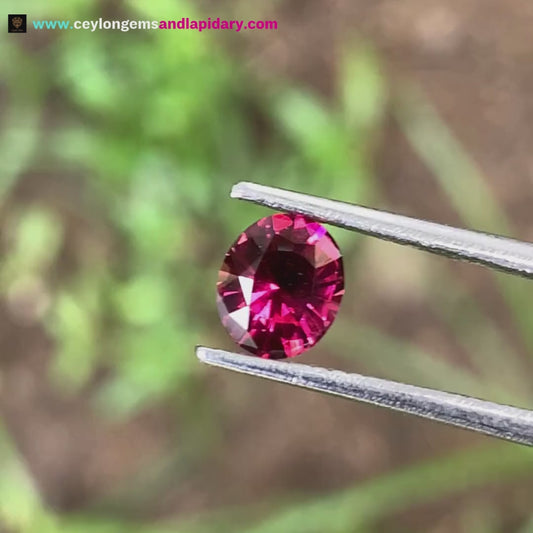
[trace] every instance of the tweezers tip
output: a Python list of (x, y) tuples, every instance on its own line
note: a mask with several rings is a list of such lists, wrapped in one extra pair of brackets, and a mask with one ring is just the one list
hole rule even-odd
[(233, 186), (231, 190), (230, 195), (231, 198), (236, 199), (242, 198), (243, 189), (247, 184), (247, 182), (239, 182), (234, 185)]
[(240, 366), (239, 359), (247, 357), (240, 354), (229, 352), (223, 350), (206, 347), (198, 344), (195, 349), (196, 355), (200, 362), (212, 366), (227, 368), (236, 368)]
[(230, 197), (234, 199), (245, 199), (249, 200), (253, 198), (253, 193), (256, 192), (257, 194), (257, 189), (262, 189), (260, 188), (265, 187), (252, 182), (242, 181), (235, 184), (232, 188), (230, 193)]
[(210, 364), (210, 354), (211, 350), (203, 346), (199, 345), (195, 347), (195, 352), (197, 357), (201, 362), (206, 364)]

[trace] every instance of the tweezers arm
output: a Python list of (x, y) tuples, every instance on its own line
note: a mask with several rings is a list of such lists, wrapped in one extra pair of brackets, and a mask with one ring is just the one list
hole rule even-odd
[(200, 360), (208, 364), (312, 390), (393, 409), (523, 444), (533, 446), (533, 411), (454, 394), (391, 381), (312, 366), (282, 362), (241, 355), (230, 352), (202, 347), (197, 347), (196, 352)]
[(407, 244), (434, 253), (481, 264), (528, 278), (533, 278), (533, 244), (498, 236), (444, 225), (314, 196), (246, 182), (242, 182), (233, 186), (231, 197), (246, 200), (278, 210), (303, 214), (320, 221), (401, 244)]

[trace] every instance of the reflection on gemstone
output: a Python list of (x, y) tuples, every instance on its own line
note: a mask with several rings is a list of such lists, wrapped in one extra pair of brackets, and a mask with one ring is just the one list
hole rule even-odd
[(217, 286), (217, 306), (223, 324), (233, 339), (243, 348), (257, 356), (276, 359), (295, 356), (310, 348), (324, 335), (336, 316), (344, 290), (344, 282), (342, 258), (336, 244), (324, 227), (312, 220), (301, 215), (276, 214), (259, 220), (240, 235), (226, 255), (220, 271)]

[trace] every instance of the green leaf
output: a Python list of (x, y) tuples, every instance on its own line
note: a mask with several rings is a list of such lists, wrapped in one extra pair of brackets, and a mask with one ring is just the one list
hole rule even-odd
[(47, 323), (48, 329), (54, 336), (57, 346), (56, 353), (49, 371), (55, 384), (64, 390), (76, 390), (84, 384), (91, 375), (97, 355), (96, 344), (97, 326), (94, 312), (89, 308), (88, 303), (80, 294), (63, 292), (57, 298)]
[(10, 439), (2, 426), (0, 426), (0, 527), (4, 524), (10, 530), (23, 531), (35, 518), (39, 514), (43, 512), (39, 495), (31, 477), (17, 453)]
[(96, 401), (98, 406), (109, 415), (123, 418), (147, 404), (158, 400), (168, 393), (179, 391), (195, 371), (196, 363), (193, 353), (193, 347), (196, 343), (194, 332), (185, 326), (177, 324), (170, 316), (165, 319), (146, 327), (124, 327), (118, 332), (115, 344), (115, 366), (119, 374), (103, 386)]
[(63, 228), (60, 220), (53, 212), (47, 209), (35, 206), (18, 213), (7, 221), (6, 225), (11, 247), (10, 253), (6, 257), (0, 273), (3, 284), (9, 284), (23, 278), (42, 275), (55, 259), (63, 240)]
[(383, 116), (385, 104), (385, 84), (381, 73), (379, 61), (376, 53), (370, 46), (364, 45), (349, 50), (345, 55), (342, 63), (340, 76), (342, 113), (350, 131), (360, 135), (376, 127)]
[(149, 325), (162, 320), (171, 313), (171, 297), (172, 293), (170, 284), (168, 279), (161, 277), (146, 275), (141, 275), (122, 285), (117, 287), (114, 296), (119, 314), (125, 321), (138, 326)]
[(0, 178), (0, 207), (11, 189), (31, 162), (39, 139), (39, 125), (41, 113), (38, 107), (32, 103), (24, 102), (24, 105), (11, 105), (7, 110), (2, 126), (2, 133), (0, 137), (0, 159), (2, 163), (2, 174)]
[(303, 156), (312, 164), (316, 166), (317, 171), (323, 178), (334, 179), (348, 178), (352, 169), (351, 151), (348, 138), (338, 120), (317, 99), (302, 91), (287, 90), (277, 96), (274, 112), (279, 123), (288, 136), (301, 151)]

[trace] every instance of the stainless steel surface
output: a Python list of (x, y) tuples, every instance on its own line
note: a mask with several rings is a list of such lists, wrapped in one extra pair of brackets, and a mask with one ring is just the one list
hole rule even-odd
[(231, 197), (246, 200), (278, 210), (304, 214), (320, 221), (398, 243), (411, 245), (430, 252), (481, 264), (528, 278), (533, 278), (533, 244), (519, 241), (504, 237), (448, 226), (337, 201), (330, 200), (301, 193), (245, 182), (235, 184), (231, 192)]
[(519, 443), (533, 446), (533, 411), (495, 403), (483, 400), (381, 379), (299, 364), (263, 359), (205, 347), (196, 347), (196, 354), (201, 361), (207, 364), (308, 389), (368, 403), (412, 414)]

